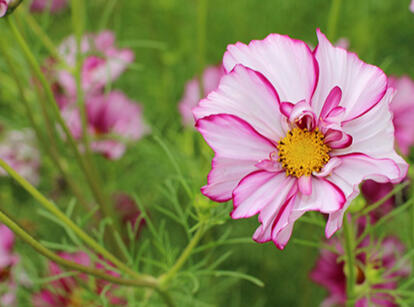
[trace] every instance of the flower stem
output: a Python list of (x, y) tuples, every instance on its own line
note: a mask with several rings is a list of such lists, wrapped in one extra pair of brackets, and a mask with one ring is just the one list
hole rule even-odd
[(0, 166), (30, 194), (38, 201), (39, 201), (42, 206), (53, 214), (76, 234), (88, 245), (98, 254), (100, 254), (109, 260), (121, 270), (139, 280), (144, 277), (144, 276), (132, 270), (126, 265), (100, 245), (91, 237), (87, 234), (77, 225), (70, 219), (57, 207), (25, 179), (21, 176), (8, 165), (4, 160), (0, 158)]
[(121, 285), (129, 286), (157, 288), (158, 284), (156, 279), (154, 277), (148, 276), (139, 280), (126, 279), (107, 274), (100, 270), (82, 265), (65, 259), (59, 256), (44, 246), (27, 233), (27, 232), (0, 210), (0, 221), (16, 234), (19, 237), (33, 248), (39, 253), (44, 256), (58, 264), (70, 269), (88, 274), (107, 281)]
[(345, 306), (350, 307), (354, 306), (354, 298), (355, 294), (354, 290), (355, 282), (355, 261), (354, 257), (355, 247), (355, 243), (352, 225), (349, 224), (347, 214), (345, 214), (344, 219), (344, 228), (343, 232), (344, 236), (344, 243), (345, 241), (344, 247), (346, 255), (346, 261), (345, 270), (347, 279), (346, 282), (347, 302)]
[[(114, 217), (110, 213), (110, 205), (107, 198), (103, 194), (100, 189), (98, 182), (90, 165), (83, 155), (79, 151), (78, 147), (68, 127), (63, 119), (54, 97), (53, 93), (41, 69), (29, 47), (17, 28), (10, 15), (7, 20), (13, 33), (25, 56), (32, 68), (36, 76), (39, 80), (46, 93), (47, 99), (59, 125), (61, 126), (68, 142), (74, 153), (79, 165), (81, 168), (85, 176), (95, 198), (100, 207), (100, 208), (104, 215), (110, 218)], [(111, 227), (115, 226), (111, 223)]]
[(193, 250), (196, 246), (204, 233), (205, 229), (205, 225), (202, 223), (193, 237), (176, 262), (170, 270), (165, 274), (161, 276), (160, 277), (160, 287), (163, 288), (167, 286), (168, 282), (172, 279), (185, 263), (190, 256)]
[(52, 161), (56, 166), (63, 177), (68, 184), (73, 193), (81, 205), (82, 205), (86, 208), (89, 208), (89, 204), (83, 196), (79, 187), (72, 179), (68, 172), (64, 162), (60, 158), (56, 150), (56, 147), (50, 146), (45, 139), (33, 115), (34, 113), (29, 103), (26, 98), (23, 87), (20, 80), (16, 70), (13, 62), (2, 40), (0, 43), (0, 48), (2, 53), (9, 68), (11, 75), (14, 79), (16, 83), (20, 97), (22, 101), (31, 125), (34, 130), (38, 140), (42, 146), (42, 147), (49, 155)]
[[(414, 248), (414, 204), (413, 202), (410, 206), (410, 225), (411, 231), (410, 229), (411, 237), (411, 248)], [(414, 188), (413, 184), (414, 180), (414, 169), (411, 165), (408, 172), (409, 182), (411, 186), (410, 187), (410, 199), (412, 203), (414, 199)], [(414, 268), (414, 258), (413, 256), (411, 261), (412, 265), (411, 268)], [(411, 272), (411, 276), (414, 276), (414, 269), (412, 269)]]
[(327, 36), (331, 41), (335, 41), (336, 39), (336, 31), (339, 15), (339, 13), (341, 5), (341, 0), (332, 0), (332, 4), (330, 10), (328, 22), (327, 31)]
[(198, 0), (197, 15), (197, 28), (198, 36), (197, 34), (198, 42), (198, 72), (199, 90), (201, 98), (205, 96), (203, 75), (203, 71), (205, 66), (206, 50), (206, 38), (207, 12), (208, 12), (207, 5), (207, 0)]

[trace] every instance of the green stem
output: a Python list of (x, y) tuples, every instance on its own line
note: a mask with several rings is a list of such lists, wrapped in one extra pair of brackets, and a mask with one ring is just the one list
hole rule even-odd
[(156, 289), (158, 287), (158, 283), (156, 279), (150, 276), (137, 280), (125, 279), (107, 274), (97, 269), (85, 266), (79, 264), (65, 259), (59, 256), (55, 253), (45, 247), (31, 236), (23, 229), (0, 210), (0, 221), (16, 234), (19, 237), (33, 248), (39, 253), (44, 256), (56, 263), (66, 268), (85, 273), (107, 281), (121, 285), (139, 287), (148, 287)]
[(341, 5), (341, 0), (332, 0), (332, 3), (329, 15), (327, 31), (327, 36), (331, 41), (335, 41), (336, 39), (336, 31), (339, 15), (339, 13)]
[(19, 11), (17, 12), (23, 16), (25, 21), (29, 27), (40, 40), (46, 48), (51, 55), (60, 62), (61, 65), (66, 66), (66, 62), (62, 59), (54, 44), (48, 36), (37, 22), (33, 15), (27, 13), (23, 10), (18, 10)]
[(9, 16), (7, 20), (16, 40), (22, 49), (25, 56), (34, 71), (35, 74), (41, 83), (44, 89), (51, 108), (59, 124), (62, 128), (68, 142), (73, 151), (78, 162), (85, 176), (95, 198), (97, 202), (100, 206), (104, 214), (110, 217), (114, 217), (109, 212), (110, 205), (107, 198), (101, 193), (100, 186), (97, 179), (95, 178), (93, 170), (90, 167), (90, 165), (83, 155), (81, 155), (77, 145), (59, 110), (52, 91), (49, 84), (29, 47), (17, 28), (12, 18), (14, 16)]
[(401, 191), (409, 185), (409, 182), (404, 182), (402, 183), (397, 185), (386, 195), (378, 201), (372, 204), (361, 211), (358, 215), (354, 217), (354, 220), (356, 220), (360, 217), (368, 215), (371, 212), (376, 209), (383, 204), (389, 199)]
[(193, 237), (176, 262), (170, 270), (165, 274), (161, 276), (160, 277), (160, 287), (163, 288), (167, 287), (169, 281), (174, 278), (174, 277), (181, 268), (185, 263), (189, 257), (190, 257), (193, 250), (196, 246), (204, 233), (205, 229), (205, 225), (202, 223)]
[(207, 4), (207, 0), (198, 0), (197, 15), (197, 24), (198, 36), (197, 34), (198, 42), (198, 54), (199, 58), (198, 63), (198, 73), (199, 87), (200, 97), (205, 97), (204, 84), (203, 75), (203, 71), (205, 67), (206, 49), (206, 36), (207, 32), (206, 28), (207, 20), (207, 11), (208, 13)]
[(2, 40), (0, 43), (0, 48), (12, 75), (16, 83), (19, 93), (21, 99), (25, 108), (30, 123), (36, 134), (37, 138), (42, 146), (42, 147), (49, 155), (52, 161), (56, 166), (63, 177), (68, 184), (73, 193), (78, 200), (80, 204), (84, 206), (85, 208), (89, 208), (89, 204), (82, 194), (80, 189), (76, 183), (72, 179), (67, 170), (64, 163), (61, 160), (57, 152), (55, 147), (51, 146), (47, 142), (44, 138), (42, 132), (37, 124), (33, 115), (34, 113), (31, 107), (26, 98), (23, 87), (20, 80), (16, 70), (13, 62)]
[(39, 201), (42, 206), (53, 214), (76, 234), (88, 245), (98, 254), (100, 254), (106, 258), (123, 271), (139, 280), (143, 278), (144, 276), (132, 270), (126, 265), (109, 252), (103, 247), (97, 243), (94, 239), (87, 234), (77, 225), (70, 219), (57, 207), (51, 202), (33, 186), (25, 179), (21, 176), (8, 165), (4, 160), (0, 158), (0, 166), (30, 194), (38, 201)]
[[(82, 76), (83, 56), (81, 47), (85, 25), (85, 9), (83, 0), (74, 0), (71, 2), (72, 14), (72, 26), (75, 33), (77, 51), (76, 54), (76, 64), (74, 72), (75, 82), (76, 80), (77, 100), (77, 104), (81, 113), (82, 133), (82, 139), (85, 151), (84, 157), (89, 167), (93, 182), (98, 183), (99, 186), (103, 186), (100, 182), (98, 172), (94, 164), (94, 162), (91, 156), (88, 132), (88, 125), (86, 103), (82, 86)], [(108, 237), (110, 245), (115, 251), (119, 250), (115, 236), (115, 232), (121, 233), (121, 227), (111, 204), (107, 201), (108, 197), (105, 195), (104, 190), (98, 189), (99, 193), (99, 197), (103, 201), (97, 202), (105, 218), (111, 219), (112, 223), (108, 224), (112, 230), (108, 233)], [(115, 253), (119, 256), (123, 256), (123, 254)]]
[[(414, 204), (411, 204), (410, 209), (410, 224), (411, 228), (410, 232), (411, 236), (411, 248), (414, 248)], [(411, 165), (408, 172), (408, 174), (410, 181), (411, 186), (410, 189), (410, 196), (411, 196), (410, 200), (414, 200), (414, 184), (413, 186), (414, 178), (414, 169)], [(414, 257), (413, 256), (411, 260), (412, 266), (414, 268), (414, 259)], [(412, 270), (411, 271), (411, 276), (414, 276), (414, 269), (413, 268)]]
[(355, 270), (355, 261), (354, 257), (355, 247), (355, 240), (352, 227), (349, 223), (347, 214), (345, 214), (344, 219), (343, 225), (344, 243), (345, 241), (344, 247), (346, 255), (346, 263), (345, 267), (347, 280), (346, 279), (346, 284), (347, 300), (346, 307), (350, 307), (354, 306), (354, 301), (355, 295), (354, 288), (356, 279)]

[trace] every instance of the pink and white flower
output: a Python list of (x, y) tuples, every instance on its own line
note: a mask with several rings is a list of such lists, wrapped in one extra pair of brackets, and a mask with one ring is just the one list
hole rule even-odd
[[(397, 288), (398, 279), (409, 275), (410, 269), (409, 265), (405, 262), (398, 262), (403, 254), (404, 250), (403, 244), (397, 239), (393, 237), (386, 237), (379, 246), (375, 244), (369, 245), (369, 240), (364, 240), (359, 247), (365, 250), (357, 249), (361, 252), (356, 256), (358, 264), (356, 268), (357, 278), (357, 287), (364, 290), (366, 296), (358, 300), (355, 304), (356, 307), (381, 306), (390, 307), (397, 306), (392, 296), (380, 292), (381, 289), (390, 290)], [(329, 296), (322, 302), (321, 307), (345, 306), (347, 300), (346, 289), (346, 277), (344, 273), (344, 261), (339, 261), (339, 256), (344, 256), (344, 251), (338, 239), (334, 238), (328, 243), (337, 250), (337, 253), (325, 249), (321, 250), (320, 255), (315, 267), (310, 274), (312, 280), (326, 288), (329, 292)]]
[[(66, 277), (55, 280), (50, 283), (51, 289), (46, 288), (37, 293), (33, 296), (32, 301), (34, 307), (60, 307), (83, 306), (94, 306), (96, 307), (101, 306), (90, 300), (86, 294), (82, 283), (92, 284), (88, 282), (89, 278), (86, 274), (80, 273), (75, 277)], [(58, 255), (67, 260), (72, 261), (85, 266), (94, 266), (98, 269), (105, 270), (106, 273), (117, 277), (120, 275), (105, 267), (99, 262), (94, 263), (88, 254), (84, 252), (70, 253), (63, 252)], [(117, 286), (111, 286), (109, 290), (104, 294), (109, 303), (118, 306), (122, 306), (126, 305), (125, 299), (119, 297), (114, 294)], [(48, 262), (49, 277), (57, 276), (63, 273), (63, 272), (59, 266), (53, 262)], [(100, 295), (109, 283), (103, 280), (96, 280), (93, 287), (95, 294)]]
[[(104, 31), (97, 34), (86, 34), (81, 41), (81, 51), (85, 58), (83, 63), (81, 79), (83, 90), (86, 97), (98, 93), (106, 85), (116, 80), (134, 60), (134, 53), (129, 49), (118, 49), (115, 45), (115, 37), (112, 31)], [(59, 53), (64, 60), (66, 66), (63, 66), (54, 59), (49, 59), (46, 64), (47, 74), (51, 80), (57, 102), (61, 108), (76, 102), (77, 93), (76, 90), (76, 81), (70, 70), (74, 68), (76, 64), (76, 56), (77, 50), (76, 41), (74, 36), (70, 36), (62, 42), (58, 49)], [(48, 67), (51, 63), (52, 67)]]
[[(143, 121), (141, 108), (136, 102), (132, 101), (120, 91), (113, 91), (107, 94), (98, 94), (87, 98), (86, 104), (88, 132), (92, 138), (90, 146), (93, 151), (100, 153), (109, 159), (119, 159), (125, 152), (127, 143), (138, 140), (144, 135), (149, 132), (149, 128)], [(68, 106), (62, 111), (62, 115), (66, 122), (74, 138), (79, 140), (82, 136), (82, 127), (80, 113), (77, 108)]]
[[(12, 167), (17, 172), (22, 176), (33, 184), (38, 184), (39, 180), (40, 154), (35, 144), (35, 137), (33, 132), (27, 128), (23, 130), (13, 130), (6, 132), (4, 138), (0, 143), (0, 157)], [(8, 174), (0, 167), (0, 175), (4, 176)]]
[[(198, 78), (194, 78), (188, 82), (185, 86), (184, 95), (179, 104), (178, 108), (182, 118), (183, 125), (188, 127), (194, 125), (194, 118), (192, 113), (192, 109), (197, 106), (198, 102), (202, 98), (201, 95), (200, 86)], [(224, 74), (224, 68), (221, 66), (208, 66), (204, 71), (202, 76), (203, 88), (203, 93), (206, 95), (216, 89), (219, 83), (220, 79)]]
[(15, 239), (13, 232), (8, 228), (4, 225), (0, 225), (0, 286), (0, 305), (5, 307), (12, 306), (16, 306), (16, 298), (17, 286), (13, 274), (13, 270), (15, 266), (18, 262), (19, 258), (13, 251)]
[(67, 7), (68, 3), (68, 0), (35, 0), (31, 3), (30, 10), (33, 12), (40, 12), (49, 11), (53, 13), (59, 12), (60, 11)]
[(0, 18), (6, 15), (8, 8), (8, 6), (11, 0), (0, 0)]
[(409, 7), (410, 11), (414, 13), (414, 0), (411, 0), (410, 5)]
[(273, 34), (260, 41), (253, 41), (248, 45), (237, 43), (228, 47), (222, 62), (227, 73), (223, 76), (217, 89), (209, 94), (193, 111), (198, 129), (215, 153), (207, 185), (202, 188), (202, 193), (215, 201), (222, 202), (233, 199), (234, 208), (231, 214), (233, 219), (246, 218), (258, 214), (260, 225), (252, 238), (258, 242), (273, 241), (281, 250), (288, 243), (295, 221), (307, 211), (319, 211), (329, 215), (325, 231), (326, 236), (330, 237), (341, 227), (344, 213), (350, 203), (359, 193), (359, 185), (363, 179), (373, 179), (380, 182), (397, 182), (406, 176), (408, 165), (394, 150), (394, 130), (389, 105), (395, 91), (388, 88), (386, 75), (377, 67), (364, 63), (354, 54), (332, 45), (318, 29), (319, 44), (313, 52), (304, 42), (283, 35)]

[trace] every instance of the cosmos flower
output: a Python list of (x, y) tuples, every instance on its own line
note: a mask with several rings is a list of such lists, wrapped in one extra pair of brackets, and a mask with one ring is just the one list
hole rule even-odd
[[(91, 137), (91, 150), (102, 154), (109, 159), (118, 159), (124, 154), (126, 147), (126, 143), (138, 140), (150, 130), (143, 122), (141, 107), (136, 103), (130, 100), (121, 91), (113, 91), (107, 94), (94, 95), (88, 98), (86, 102), (87, 116), (88, 132)], [(82, 136), (82, 127), (79, 109), (68, 106), (62, 111), (62, 115), (66, 122), (74, 138), (79, 140)]]
[[(198, 78), (194, 78), (188, 82), (185, 86), (184, 94), (179, 104), (178, 108), (182, 118), (182, 122), (185, 127), (194, 126), (194, 118), (192, 113), (192, 109), (197, 106), (197, 104), (201, 98), (200, 86)], [(203, 91), (205, 95), (216, 89), (219, 83), (220, 79), (224, 73), (224, 68), (221, 66), (208, 66), (204, 71), (202, 76), (203, 86)]]
[[(75, 277), (65, 277), (51, 281), (50, 284), (50, 289), (46, 288), (33, 295), (32, 302), (34, 307), (60, 307), (87, 306), (96, 307), (100, 306), (98, 296), (101, 294), (108, 284), (108, 282), (101, 280), (97, 280), (93, 283), (88, 282), (89, 278), (86, 274), (80, 273)], [(93, 262), (89, 255), (83, 252), (71, 253), (65, 253), (63, 252), (58, 255), (67, 260), (72, 261), (85, 266), (94, 266), (98, 269), (105, 269), (105, 273), (118, 277), (118, 274), (108, 269), (98, 262), (94, 263)], [(122, 298), (118, 297), (113, 293), (116, 287), (112, 286), (105, 292), (105, 296), (109, 303), (118, 306), (124, 306), (127, 302)], [(59, 266), (53, 262), (48, 262), (49, 277), (57, 276), (63, 273), (63, 272)], [(84, 287), (83, 283), (91, 285), (96, 295), (96, 297), (91, 296)]]
[(6, 307), (11, 306), (15, 306), (16, 302), (16, 296), (17, 286), (13, 274), (13, 270), (15, 266), (18, 262), (19, 258), (13, 251), (15, 240), (13, 232), (8, 228), (4, 225), (0, 225), (0, 305)]
[[(26, 179), (36, 186), (39, 181), (40, 154), (35, 145), (35, 137), (33, 132), (27, 128), (23, 130), (13, 130), (6, 132), (3, 139), (0, 143), (0, 157), (12, 167), (17, 172)], [(0, 175), (7, 175), (7, 173), (0, 167)]]
[[(356, 273), (357, 273), (356, 287), (364, 291), (365, 296), (357, 301), (355, 305), (357, 307), (379, 306), (392, 307), (397, 306), (394, 301), (393, 297), (387, 294), (379, 293), (381, 289), (391, 290), (397, 287), (398, 278), (409, 276), (410, 268), (407, 263), (397, 263), (404, 251), (404, 246), (399, 240), (393, 237), (387, 237), (378, 245), (373, 244), (369, 246), (369, 240), (365, 240), (361, 243), (359, 252), (356, 257), (357, 261)], [(345, 253), (338, 239), (334, 238), (328, 243), (337, 250), (337, 253), (325, 249), (321, 251), (315, 267), (310, 274), (312, 280), (326, 288), (329, 292), (329, 297), (322, 302), (321, 307), (341, 306), (345, 306), (347, 298), (346, 291), (346, 277), (344, 273), (344, 262), (337, 259)]]
[[(81, 76), (82, 86), (85, 96), (89, 96), (98, 93), (108, 84), (116, 80), (134, 60), (134, 53), (129, 49), (118, 49), (115, 45), (115, 37), (112, 31), (104, 31), (97, 34), (86, 34), (81, 41), (81, 51), (85, 57), (82, 68)], [(76, 41), (74, 36), (70, 36), (62, 42), (58, 49), (59, 53), (64, 60), (64, 66), (55, 59), (51, 58), (47, 59), (44, 70), (51, 81), (53, 90), (58, 104), (62, 108), (75, 103), (77, 95), (76, 90), (76, 81), (70, 70), (74, 69), (76, 62)]]
[(30, 10), (33, 12), (38, 12), (49, 11), (53, 13), (55, 13), (62, 10), (67, 7), (68, 1), (69, 0), (35, 0), (31, 3)]
[(258, 214), (260, 225), (252, 238), (258, 242), (273, 241), (278, 248), (284, 248), (292, 233), (294, 222), (308, 211), (319, 211), (329, 215), (325, 231), (326, 236), (330, 237), (341, 227), (344, 213), (350, 203), (359, 193), (359, 185), (363, 179), (373, 179), (380, 182), (398, 182), (406, 176), (408, 165), (394, 150), (394, 130), (389, 105), (395, 91), (388, 88), (386, 75), (377, 67), (364, 63), (354, 54), (332, 45), (318, 29), (319, 44), (313, 52), (304, 42), (273, 33), (262, 41), (253, 41), (248, 45), (237, 43), (228, 47), (222, 62), (227, 73), (223, 76), (217, 89), (204, 98), (193, 111), (198, 129), (215, 153), (207, 185), (202, 188), (202, 193), (215, 201), (222, 202), (233, 199), (234, 208), (231, 214), (233, 219), (246, 218)]

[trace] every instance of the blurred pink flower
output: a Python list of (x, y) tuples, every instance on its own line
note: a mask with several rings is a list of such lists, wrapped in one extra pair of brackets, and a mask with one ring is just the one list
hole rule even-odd
[(53, 13), (55, 13), (62, 10), (67, 7), (68, 1), (69, 0), (34, 0), (31, 4), (30, 9), (33, 12), (42, 12), (47, 10)]
[[(387, 194), (391, 192), (394, 187), (393, 183), (379, 183), (372, 180), (368, 180), (363, 183), (361, 187), (361, 191), (366, 200), (367, 200), (368, 204), (372, 204), (384, 198)], [(375, 210), (371, 211), (370, 216), (370, 222), (373, 223), (377, 222), (380, 218), (387, 214), (393, 209), (395, 202), (394, 197), (391, 197)]]
[(14, 267), (18, 262), (19, 258), (13, 251), (15, 240), (13, 232), (8, 228), (4, 225), (0, 224), (0, 282), (7, 285), (7, 293), (0, 292), (0, 306), (6, 307), (11, 306), (16, 306), (16, 298), (17, 286), (12, 272)]
[(339, 39), (338, 40), (335, 45), (335, 46), (340, 47), (345, 49), (349, 49), (350, 43), (348, 39), (344, 37), (343, 37)]
[[(0, 157), (8, 163), (13, 169), (30, 182), (35, 185), (39, 183), (40, 154), (35, 145), (35, 137), (33, 132), (27, 128), (23, 130), (14, 130), (6, 132), (6, 133), (3, 139), (0, 143)], [(0, 167), (0, 175), (7, 175), (7, 173)]]
[[(128, 223), (130, 224), (133, 230), (137, 226), (137, 230), (136, 234), (138, 237), (143, 227), (146, 223), (145, 219), (140, 219), (141, 211), (139, 210), (137, 205), (133, 198), (131, 198), (128, 194), (122, 193), (117, 193), (113, 195), (113, 200), (114, 198), (116, 212), (118, 212), (121, 218), (122, 224), (125, 225)], [(135, 224), (139, 221), (139, 225)]]
[[(188, 82), (185, 86), (184, 94), (182, 99), (179, 104), (178, 108), (182, 118), (182, 122), (184, 126), (194, 126), (194, 118), (192, 113), (192, 109), (197, 106), (197, 104), (201, 98), (200, 87), (198, 78), (194, 78)], [(211, 92), (216, 89), (219, 83), (220, 79), (224, 74), (224, 68), (221, 66), (210, 66), (205, 69), (202, 76), (204, 89), (203, 90), (204, 94), (207, 95)]]
[[(136, 102), (129, 100), (121, 91), (113, 91), (107, 94), (98, 94), (88, 97), (86, 103), (88, 127), (88, 132), (91, 137), (91, 147), (93, 151), (100, 153), (109, 159), (118, 159), (124, 154), (126, 147), (126, 143), (138, 140), (144, 135), (149, 132), (149, 128), (143, 121), (141, 108)], [(75, 107), (69, 106), (62, 110), (62, 115), (75, 139), (80, 139), (82, 135), (82, 125), (79, 110)]]
[(260, 225), (252, 238), (258, 242), (273, 241), (278, 248), (284, 248), (290, 237), (295, 221), (308, 211), (319, 211), (330, 215), (324, 232), (328, 238), (341, 227), (344, 213), (350, 203), (359, 194), (359, 185), (363, 179), (372, 179), (382, 182), (399, 182), (406, 176), (408, 165), (394, 150), (394, 132), (389, 105), (395, 91), (387, 88), (387, 77), (379, 68), (362, 62), (356, 55), (331, 44), (318, 29), (319, 44), (313, 53), (304, 42), (273, 33), (261, 41), (253, 41), (248, 45), (240, 43), (228, 46), (223, 62), (227, 74), (222, 77), (217, 90), (210, 93), (193, 111), (197, 128), (215, 152), (207, 185), (202, 188), (202, 193), (214, 201), (222, 202), (233, 199), (234, 208), (231, 214), (233, 219), (246, 218), (258, 214)]
[(7, 12), (8, 8), (8, 6), (11, 0), (0, 0), (0, 18), (4, 16)]
[[(396, 144), (403, 154), (408, 155), (410, 150), (410, 147), (414, 145), (414, 127), (413, 123), (414, 113), (414, 83), (407, 75), (399, 78), (393, 77), (389, 77), (389, 86), (395, 89), (396, 93), (390, 105), (390, 108), (393, 114), (393, 121), (395, 129), (394, 135), (395, 135)], [(393, 185), (389, 183), (382, 184), (369, 180), (362, 184), (362, 192), (369, 204), (380, 200), (389, 193), (393, 189)], [(389, 212), (394, 205), (394, 198), (390, 198), (381, 206), (371, 214), (371, 221), (375, 222), (382, 216)]]
[[(34, 307), (61, 307), (84, 306), (101, 306), (89, 301), (83, 286), (82, 287), (81, 282), (93, 285), (88, 282), (88, 275), (80, 273), (75, 277), (64, 277), (50, 282), (50, 287), (53, 291), (46, 288), (33, 295), (32, 302)], [(67, 260), (72, 261), (85, 266), (93, 266), (98, 269), (103, 269), (108, 274), (119, 277), (119, 274), (107, 269), (107, 266), (104, 267), (100, 262), (93, 263), (89, 255), (85, 252), (69, 253), (62, 252), (58, 255)], [(117, 286), (111, 286), (109, 290), (105, 294), (106, 300), (107, 298), (111, 305), (122, 306), (126, 305), (125, 299), (118, 297), (113, 293)], [(55, 262), (48, 262), (49, 277), (57, 276), (63, 273), (60, 267)], [(99, 296), (109, 283), (103, 280), (96, 280), (94, 284), (94, 292)]]
[(413, 123), (414, 113), (414, 81), (407, 76), (404, 76), (399, 78), (395, 77), (389, 77), (389, 87), (396, 89), (396, 94), (390, 105), (390, 109), (394, 115), (393, 121), (395, 128), (395, 136), (397, 145), (403, 154), (408, 155), (409, 153), (410, 147), (414, 145), (414, 127)]
[(410, 6), (409, 7), (410, 11), (414, 13), (414, 0), (411, 0)]
[[(99, 93), (105, 85), (116, 80), (134, 60), (134, 53), (129, 49), (117, 49), (115, 45), (115, 37), (112, 31), (104, 31), (97, 34), (86, 34), (81, 41), (81, 52), (86, 56), (83, 63), (82, 72), (82, 87), (86, 97)], [(46, 73), (52, 83), (52, 88), (58, 103), (61, 108), (76, 102), (76, 82), (73, 74), (54, 59), (48, 59), (44, 65)], [(64, 60), (67, 67), (73, 69), (76, 64), (76, 42), (74, 36), (70, 36), (62, 42), (58, 49), (59, 53)]]
[[(359, 253), (357, 259), (359, 264), (356, 268), (357, 278), (357, 284), (362, 287), (366, 285), (366, 289), (371, 292), (366, 294), (371, 300), (364, 297), (356, 302), (355, 306), (358, 307), (378, 306), (392, 307), (397, 306), (394, 301), (392, 296), (383, 293), (373, 292), (383, 289), (391, 290), (397, 288), (398, 278), (409, 276), (410, 268), (407, 263), (397, 263), (403, 254), (404, 250), (403, 244), (397, 239), (393, 237), (386, 237), (379, 246), (375, 244), (369, 245), (369, 240), (364, 240), (359, 247), (363, 247), (367, 248), (375, 246), (375, 250), (369, 249)], [(329, 296), (322, 302), (321, 307), (341, 306), (345, 306), (347, 298), (346, 291), (346, 277), (344, 273), (344, 261), (338, 261), (339, 256), (343, 255), (344, 251), (338, 239), (334, 238), (327, 242), (336, 249), (338, 254), (326, 249), (321, 250), (320, 255), (315, 267), (310, 274), (311, 279), (315, 282), (325, 287), (329, 292)]]

